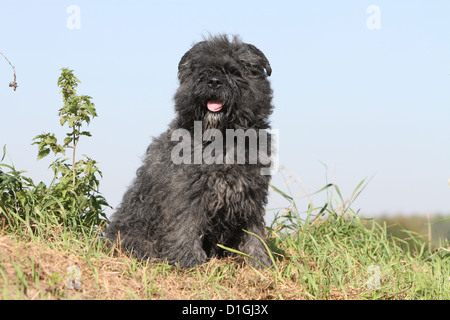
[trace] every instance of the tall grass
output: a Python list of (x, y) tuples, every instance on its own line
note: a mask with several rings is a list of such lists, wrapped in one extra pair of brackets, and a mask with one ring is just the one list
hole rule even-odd
[[(280, 260), (283, 278), (295, 279), (307, 296), (313, 299), (328, 299), (337, 295), (344, 298), (381, 299), (450, 299), (450, 256), (447, 243), (443, 243), (434, 251), (419, 237), (414, 236), (411, 231), (404, 230), (412, 235), (408, 241), (395, 237), (388, 232), (387, 226), (372, 219), (363, 219), (351, 206), (368, 184), (364, 179), (355, 188), (348, 199), (344, 198), (338, 186), (330, 183), (315, 193), (307, 196), (309, 202), (304, 211), (300, 211), (293, 196), (275, 187), (272, 188), (287, 200), (289, 204), (286, 209), (276, 216), (269, 229), (269, 235), (273, 246), (278, 248), (283, 256)], [(317, 207), (313, 201), (314, 195), (325, 192), (327, 201)], [(378, 284), (374, 287), (370, 282), (376, 278)], [(373, 270), (377, 270), (375, 275)]]

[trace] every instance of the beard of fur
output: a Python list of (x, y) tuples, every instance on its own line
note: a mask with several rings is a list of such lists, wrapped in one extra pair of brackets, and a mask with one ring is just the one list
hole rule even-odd
[(220, 129), (221, 125), (222, 123), (223, 125), (225, 116), (223, 112), (211, 113), (213, 112), (207, 112), (204, 117), (203, 120), (203, 130), (205, 131), (208, 129)]

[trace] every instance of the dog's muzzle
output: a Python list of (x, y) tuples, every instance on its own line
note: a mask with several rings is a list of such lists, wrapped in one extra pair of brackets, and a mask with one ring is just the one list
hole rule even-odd
[(221, 111), (224, 105), (224, 101), (222, 99), (218, 98), (220, 96), (220, 92), (225, 88), (223, 88), (225, 84), (226, 80), (223, 75), (219, 74), (209, 75), (206, 85), (210, 94), (211, 94), (211, 97), (218, 97), (216, 98), (211, 98), (211, 99), (207, 101), (207, 107), (210, 112), (217, 112)]
[(215, 90), (223, 86), (224, 83), (222, 77), (218, 76), (214, 76), (209, 79), (207, 83), (208, 87), (209, 87)]

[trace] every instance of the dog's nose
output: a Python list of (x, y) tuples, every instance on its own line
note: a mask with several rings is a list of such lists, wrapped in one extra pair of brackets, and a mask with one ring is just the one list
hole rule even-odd
[(209, 79), (207, 84), (210, 88), (215, 89), (216, 89), (220, 87), (223, 85), (222, 80), (216, 77), (213, 77)]

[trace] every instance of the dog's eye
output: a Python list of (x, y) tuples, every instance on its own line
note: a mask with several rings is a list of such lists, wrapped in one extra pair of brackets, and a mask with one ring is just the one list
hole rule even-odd
[(240, 77), (241, 76), (241, 72), (238, 68), (233, 66), (230, 66), (226, 68), (226, 73), (232, 75)]
[(258, 77), (264, 74), (264, 70), (262, 66), (258, 65), (250, 65), (248, 68), (248, 69), (252, 76)]

